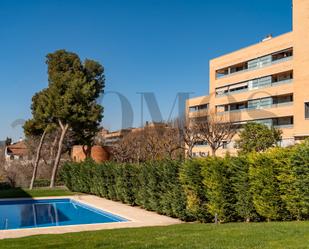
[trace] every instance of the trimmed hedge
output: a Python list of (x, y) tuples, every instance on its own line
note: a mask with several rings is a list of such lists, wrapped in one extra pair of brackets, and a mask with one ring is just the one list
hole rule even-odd
[(169, 161), (149, 162), (141, 165), (137, 164), (121, 164), (113, 162), (107, 162), (103, 164), (97, 164), (92, 161), (86, 161), (81, 163), (67, 163), (62, 169), (61, 176), (68, 188), (72, 191), (87, 193), (92, 194), (131, 205), (138, 205), (148, 210), (155, 211), (162, 214), (183, 219), (184, 220), (190, 220), (190, 216), (186, 210), (186, 196), (182, 187), (179, 176), (180, 164), (178, 161)]
[(97, 164), (91, 161), (80, 163), (67, 163), (62, 169), (61, 173), (62, 179), (71, 191), (87, 193), (133, 205), (137, 205), (149, 210), (155, 211), (162, 214), (188, 221), (213, 222), (215, 215), (220, 222), (279, 220), (305, 220), (309, 218), (309, 141), (291, 148), (274, 148), (264, 153), (256, 153), (235, 157), (194, 159), (183, 162), (170, 160), (149, 162), (141, 164), (121, 164), (113, 162), (108, 162), (101, 164)]

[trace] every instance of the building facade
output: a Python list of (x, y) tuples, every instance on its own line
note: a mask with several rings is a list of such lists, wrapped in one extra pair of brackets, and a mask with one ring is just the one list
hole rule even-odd
[[(257, 122), (280, 128), (283, 132), (282, 146), (289, 146), (309, 136), (309, 0), (293, 0), (293, 31), (277, 37), (268, 36), (260, 43), (214, 59), (210, 61), (210, 72), (209, 95), (187, 100), (187, 119), (206, 118), (209, 111), (213, 110), (219, 115), (224, 115), (235, 123), (242, 124), (249, 122)], [(204, 156), (208, 154), (210, 149), (206, 144), (196, 145), (193, 152), (198, 156)], [(218, 150), (218, 154), (236, 153), (233, 141)], [(233, 140), (238, 139), (236, 134)]]
[(8, 162), (16, 160), (28, 160), (29, 151), (26, 143), (24, 143), (26, 142), (21, 140), (21, 141), (11, 144), (5, 147), (5, 151), (4, 152), (6, 161)]
[(164, 123), (160, 122), (149, 122), (147, 121), (144, 126), (145, 127), (132, 128), (128, 128), (110, 132), (107, 129), (103, 128), (100, 133), (103, 142), (102, 143), (106, 146), (111, 147), (120, 141), (127, 135), (130, 133), (139, 132), (145, 129), (146, 128), (165, 128), (169, 127)]

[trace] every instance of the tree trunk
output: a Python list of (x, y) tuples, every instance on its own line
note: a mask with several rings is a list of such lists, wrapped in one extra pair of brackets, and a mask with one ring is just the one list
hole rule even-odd
[(41, 152), (45, 137), (46, 137), (47, 129), (45, 129), (41, 137), (37, 150), (36, 157), (35, 161), (34, 166), (32, 177), (29, 189), (32, 190), (34, 185), (35, 177), (36, 179), (37, 171), (41, 155)]
[(58, 148), (56, 157), (54, 163), (51, 179), (50, 184), (50, 188), (52, 188), (55, 186), (55, 182), (59, 165), (61, 157), (62, 152), (63, 142), (64, 139), (69, 126), (68, 124), (63, 125), (61, 121), (59, 121), (59, 124), (61, 128), (61, 135), (58, 144)]
[(211, 148), (212, 152), (212, 156), (215, 157), (216, 157), (216, 149), (215, 148)]
[(92, 146), (86, 145), (82, 145), (82, 149), (86, 159), (90, 159), (91, 158), (91, 154)]
[(192, 159), (193, 157), (193, 149), (194, 145), (190, 145), (189, 147), (188, 145), (188, 150), (187, 155), (189, 159)]
[(54, 154), (55, 148), (57, 144), (58, 138), (58, 132), (56, 132), (54, 140), (51, 147), (50, 154), (50, 160), (53, 160), (54, 158)]
[(55, 138), (52, 144), (51, 150), (50, 150), (49, 165), (52, 165), (53, 167), (55, 160), (55, 151), (57, 146), (58, 138), (58, 134), (56, 134)]

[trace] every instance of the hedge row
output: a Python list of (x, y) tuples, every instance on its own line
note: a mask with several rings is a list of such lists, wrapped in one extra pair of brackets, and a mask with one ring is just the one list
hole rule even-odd
[(120, 201), (132, 205), (137, 205), (150, 210), (173, 217), (177, 217), (187, 221), (189, 218), (186, 212), (186, 197), (181, 185), (179, 177), (180, 163), (176, 161), (170, 161), (150, 162), (142, 165), (134, 164), (120, 164), (112, 162), (107, 162), (103, 164), (97, 164), (91, 161), (87, 161), (82, 163), (70, 163), (63, 166), (61, 173), (61, 177), (69, 189), (73, 191), (93, 194), (99, 196), (113, 200)]
[(82, 163), (70, 163), (65, 165), (62, 170), (62, 178), (70, 190), (98, 195), (113, 200), (121, 201), (131, 205), (138, 205), (148, 210), (152, 210), (156, 212), (185, 220), (197, 220), (203, 222), (212, 222), (216, 215), (220, 222), (244, 221), (283, 220), (304, 220), (309, 218), (309, 142), (302, 144), (289, 149), (275, 148), (260, 154), (252, 154), (235, 157), (195, 159), (184, 162), (172, 161), (159, 161), (140, 164), (119, 164), (111, 162), (99, 164), (89, 161)]

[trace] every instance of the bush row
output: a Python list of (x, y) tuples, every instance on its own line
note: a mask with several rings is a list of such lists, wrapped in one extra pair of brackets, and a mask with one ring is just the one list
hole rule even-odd
[(113, 162), (107, 162), (103, 164), (97, 164), (91, 161), (87, 161), (82, 163), (69, 163), (63, 166), (61, 173), (61, 177), (69, 189), (73, 191), (92, 194), (113, 200), (120, 201), (132, 205), (138, 205), (148, 210), (150, 210), (173, 217), (177, 217), (187, 221), (189, 218), (186, 212), (186, 197), (181, 185), (179, 177), (180, 163), (177, 161), (168, 161), (150, 162), (142, 164), (121, 164)]
[(194, 159), (183, 162), (175, 161), (158, 161), (139, 164), (118, 164), (111, 161), (100, 165), (90, 161), (79, 163), (67, 163), (62, 170), (62, 178), (70, 190), (92, 194), (133, 205), (138, 205), (148, 210), (152, 210), (156, 212), (185, 220), (197, 220), (203, 222), (212, 222), (216, 215), (220, 222), (243, 221), (286, 220), (304, 220), (309, 218), (309, 141), (292, 148), (275, 148), (263, 153), (257, 153), (235, 157)]

